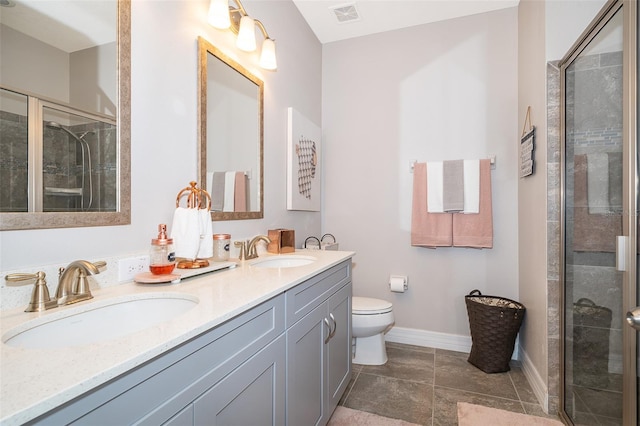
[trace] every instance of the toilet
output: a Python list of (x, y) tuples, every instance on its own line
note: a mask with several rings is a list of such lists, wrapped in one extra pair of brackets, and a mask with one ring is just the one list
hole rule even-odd
[(355, 355), (352, 361), (356, 364), (373, 365), (384, 365), (387, 361), (384, 333), (394, 324), (393, 304), (387, 301), (379, 299), (363, 297), (352, 297), (352, 335), (354, 339), (355, 351)]

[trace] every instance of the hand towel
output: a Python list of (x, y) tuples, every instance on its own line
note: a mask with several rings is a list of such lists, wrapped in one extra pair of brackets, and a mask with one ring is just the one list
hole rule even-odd
[(622, 205), (623, 201), (622, 194), (623, 185), (622, 176), (622, 152), (612, 152), (608, 153), (608, 166), (609, 186), (608, 190), (609, 194), (609, 202), (610, 212), (616, 214), (622, 213)]
[(464, 210), (464, 175), (463, 160), (443, 161), (442, 177), (443, 187), (443, 210), (446, 212), (456, 212)]
[(453, 246), (458, 247), (485, 248), (493, 248), (493, 242), (492, 195), (490, 160), (483, 158), (480, 162), (480, 181), (479, 214), (453, 214)]
[(200, 241), (200, 235), (198, 213), (198, 209), (177, 207), (174, 213), (171, 231), (171, 238), (173, 238), (176, 257), (180, 257), (188, 259), (195, 259), (199, 249)]
[(235, 172), (235, 183), (234, 206), (234, 210), (237, 212), (247, 212), (247, 199), (246, 192), (247, 180), (244, 172)]
[(468, 214), (479, 214), (480, 185), (480, 164), (479, 160), (464, 160), (464, 209), (463, 213)]
[(213, 257), (213, 240), (212, 223), (210, 211), (203, 209), (192, 209), (197, 211), (198, 223), (199, 237), (198, 250), (195, 258), (204, 259)]
[(223, 209), (224, 212), (233, 212), (235, 207), (234, 205), (235, 191), (235, 171), (226, 171), (225, 174), (224, 200)]
[(589, 210), (589, 214), (606, 214), (610, 212), (609, 199), (609, 192), (608, 156), (606, 153), (594, 153), (592, 154), (587, 154), (587, 190)]
[(574, 155), (574, 196), (573, 217), (567, 217), (567, 223), (573, 223), (573, 251), (580, 252), (607, 252), (612, 253), (616, 251), (616, 235), (622, 235), (622, 220), (620, 214), (608, 214), (606, 215), (589, 213), (587, 182), (588, 165), (587, 164), (587, 155)]
[(414, 246), (434, 248), (437, 247), (447, 247), (452, 245), (452, 213), (445, 213), (433, 214), (428, 212), (428, 207), (426, 210), (424, 205), (428, 206), (427, 186), (428, 187), (427, 167), (426, 163), (415, 163), (414, 168), (412, 212), (411, 233), (411, 245)]
[(223, 211), (224, 202), (225, 182), (225, 172), (214, 172), (212, 175), (210, 189), (211, 187), (211, 193), (210, 193), (212, 201), (211, 210), (216, 211)]
[(430, 213), (443, 213), (443, 162), (426, 162), (427, 201), (427, 211)]

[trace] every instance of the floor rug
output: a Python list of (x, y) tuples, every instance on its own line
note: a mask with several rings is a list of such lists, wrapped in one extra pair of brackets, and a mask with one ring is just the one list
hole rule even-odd
[(564, 424), (558, 420), (547, 418), (527, 415), (488, 407), (465, 403), (458, 402), (457, 406), (458, 418), (458, 426), (519, 426), (523, 425), (532, 426), (561, 426)]
[(334, 412), (327, 425), (328, 426), (411, 426), (418, 426), (418, 425), (401, 420), (384, 417), (362, 411), (356, 410), (341, 406), (338, 406)]

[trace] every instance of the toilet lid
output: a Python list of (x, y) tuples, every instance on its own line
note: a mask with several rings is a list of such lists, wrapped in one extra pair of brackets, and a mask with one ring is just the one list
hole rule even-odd
[(352, 312), (356, 314), (380, 314), (390, 312), (392, 309), (392, 303), (384, 300), (372, 298), (364, 297), (352, 297)]

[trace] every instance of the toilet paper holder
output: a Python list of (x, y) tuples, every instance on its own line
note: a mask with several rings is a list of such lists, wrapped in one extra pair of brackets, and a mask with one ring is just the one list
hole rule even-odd
[(401, 275), (391, 275), (389, 281), (389, 287), (392, 292), (405, 292), (408, 288), (408, 277)]

